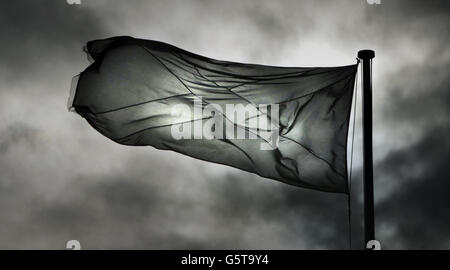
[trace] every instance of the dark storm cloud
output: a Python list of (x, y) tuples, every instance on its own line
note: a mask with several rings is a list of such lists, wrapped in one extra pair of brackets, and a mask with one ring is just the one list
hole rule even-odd
[(1, 154), (7, 151), (12, 147), (20, 143), (28, 146), (29, 147), (34, 147), (36, 143), (37, 130), (23, 123), (17, 123), (13, 125), (4, 129), (0, 129), (0, 154)]
[[(450, 157), (450, 131), (449, 127), (450, 119), (450, 79), (446, 76), (442, 78), (441, 72), (449, 69), (450, 65), (448, 61), (445, 65), (430, 67), (426, 69), (418, 67), (407, 68), (395, 75), (411, 78), (415, 74), (418, 87), (423, 87), (419, 80), (426, 80), (431, 87), (422, 90), (410, 89), (414, 94), (405, 96), (393, 96), (392, 102), (384, 112), (385, 117), (390, 116), (392, 122), (407, 128), (403, 139), (414, 141), (409, 147), (389, 153), (376, 167), (381, 184), (390, 184), (394, 183), (396, 187), (390, 196), (380, 202), (377, 211), (377, 215), (380, 227), (385, 227), (394, 231), (393, 235), (381, 233), (387, 238), (385, 242), (387, 248), (429, 249), (450, 249), (450, 231), (449, 227), (450, 219), (448, 214), (450, 203), (449, 191), (450, 189), (448, 161)], [(411, 134), (411, 130), (406, 127), (418, 126), (423, 128), (422, 134), (417, 141)]]
[(52, 69), (49, 65), (54, 65), (57, 59), (74, 57), (74, 52), (81, 52), (82, 47), (87, 40), (94, 39), (105, 33), (101, 19), (88, 9), (80, 6), (68, 5), (65, 0), (57, 1), (46, 1), (42, 0), (32, 1), (20, 0), (16, 1), (1, 1), (0, 6), (0, 31), (2, 38), (0, 45), (0, 52), (3, 68), (1, 72), (15, 79), (23, 79), (45, 67)]
[[(432, 128), (443, 123), (449, 123), (450, 117), (448, 109), (450, 106), (450, 97), (449, 93), (450, 83), (450, 79), (447, 75), (447, 72), (450, 68), (450, 58), (446, 63), (442, 64), (437, 63), (424, 67), (418, 66), (406, 67), (400, 71), (392, 74), (392, 78), (411, 78), (407, 83), (398, 81), (392, 84), (389, 90), (391, 93), (390, 98), (384, 105), (384, 109), (381, 113), (384, 118), (390, 118), (393, 125), (400, 123), (402, 127), (423, 128), (422, 131), (427, 133), (431, 131), (425, 128), (430, 127)], [(439, 55), (439, 52), (434, 53)]]
[[(399, 55), (405, 54), (412, 59), (411, 63), (387, 75), (384, 80), (388, 82), (386, 90), (388, 94), (383, 101), (380, 114), (380, 126), (388, 127), (383, 132), (386, 138), (394, 140), (404, 146), (392, 149), (375, 167), (375, 176), (380, 200), (377, 205), (377, 230), (379, 238), (384, 240), (384, 248), (421, 249), (450, 249), (450, 232), (448, 225), (450, 221), (447, 214), (450, 201), (448, 194), (449, 186), (449, 170), (447, 165), (450, 151), (449, 129), (450, 117), (450, 80), (447, 75), (450, 65), (449, 51), (447, 47), (450, 28), (448, 1), (431, 1), (426, 3), (415, 1), (395, 1), (382, 10), (385, 28), (383, 40), (389, 43), (389, 38), (394, 42), (391, 49)], [(405, 38), (409, 43), (402, 42)]]
[[(19, 245), (26, 245), (32, 248), (62, 247), (68, 239), (77, 238), (86, 249), (93, 248), (127, 248), (148, 249), (175, 248), (186, 249), (228, 248), (232, 249), (251, 248), (347, 248), (346, 227), (345, 201), (342, 196), (309, 192), (285, 185), (256, 185), (262, 180), (247, 174), (230, 175), (216, 183), (211, 179), (206, 182), (202, 192), (215, 199), (194, 199), (188, 195), (174, 197), (173, 191), (169, 188), (157, 185), (154, 181), (148, 181), (149, 170), (144, 167), (131, 165), (135, 173), (131, 176), (119, 173), (106, 179), (96, 179), (90, 175), (90, 182), (67, 187), (73, 192), (54, 200), (48, 201), (34, 194), (24, 181), (14, 189), (13, 196), (23, 197), (25, 201), (14, 207), (27, 213), (26, 221), (16, 224), (10, 221), (10, 233), (14, 235), (23, 232), (21, 237), (8, 241), (20, 241)], [(14, 246), (18, 243), (3, 242), (2, 247)], [(252, 185), (244, 185), (243, 177), (247, 179)], [(2, 201), (10, 197), (2, 193)]]
[(450, 158), (450, 140), (446, 137), (450, 132), (449, 126), (442, 126), (431, 130), (420, 142), (405, 150), (396, 152), (387, 157), (378, 168), (390, 172), (392, 179), (402, 182), (400, 187), (387, 199), (381, 202), (376, 210), (380, 225), (387, 223), (394, 231), (394, 235), (387, 236), (386, 242), (387, 248), (425, 249), (450, 249), (450, 231), (449, 227), (450, 219), (449, 213), (450, 203), (449, 191), (450, 187), (450, 175), (447, 162)]

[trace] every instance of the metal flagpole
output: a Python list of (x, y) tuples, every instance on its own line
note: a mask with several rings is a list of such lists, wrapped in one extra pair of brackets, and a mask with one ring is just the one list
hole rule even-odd
[(372, 128), (372, 60), (375, 56), (375, 52), (371, 50), (362, 50), (358, 52), (358, 57), (362, 62), (362, 100), (363, 122), (363, 154), (364, 162), (363, 160), (364, 198), (364, 220), (365, 242), (365, 247), (368, 249), (379, 249), (379, 242), (375, 240), (374, 204), (373, 177), (373, 161)]

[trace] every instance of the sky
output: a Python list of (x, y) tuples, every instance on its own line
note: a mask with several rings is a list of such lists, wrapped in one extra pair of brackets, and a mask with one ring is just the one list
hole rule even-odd
[[(346, 195), (327, 193), (295, 187), (224, 166), (200, 161), (172, 152), (146, 147), (123, 146), (106, 139), (77, 114), (68, 112), (66, 107), (71, 79), (89, 65), (82, 48), (87, 41), (121, 35), (163, 41), (195, 53), (222, 60), (282, 66), (333, 66), (353, 64), (359, 49), (373, 49), (376, 53), (373, 66), (374, 165), (376, 236), (384, 249), (450, 249), (450, 175), (448, 164), (450, 157), (450, 79), (447, 74), (450, 67), (450, 1), (383, 1), (378, 5), (369, 5), (365, 0), (284, 0), (280, 1), (258, 0), (181, 0), (155, 1), (81, 0), (81, 5), (69, 5), (65, 0), (37, 1), (16, 0), (0, 2), (0, 144), (0, 249), (64, 249), (68, 240), (77, 239), (85, 249), (349, 249), (348, 203)], [(351, 200), (352, 248), (362, 248), (361, 121), (359, 99), (356, 122)]]

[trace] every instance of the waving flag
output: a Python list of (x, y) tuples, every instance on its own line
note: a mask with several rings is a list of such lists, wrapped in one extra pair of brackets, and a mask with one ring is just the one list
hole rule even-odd
[[(120, 144), (138, 146), (152, 146), (159, 149), (171, 150), (203, 160), (227, 165), (290, 184), (307, 188), (331, 192), (347, 193), (347, 134), (357, 65), (320, 68), (279, 67), (219, 61), (194, 54), (165, 43), (128, 37), (115, 37), (110, 39), (89, 41), (85, 49), (94, 62), (77, 77), (69, 105), (103, 135)], [(243, 109), (245, 117), (236, 117)]]

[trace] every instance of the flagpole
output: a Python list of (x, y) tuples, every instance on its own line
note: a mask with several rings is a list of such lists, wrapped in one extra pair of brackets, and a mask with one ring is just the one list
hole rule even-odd
[(375, 240), (374, 204), (373, 177), (373, 166), (372, 121), (372, 60), (375, 56), (375, 52), (371, 50), (362, 50), (358, 52), (358, 57), (362, 63), (362, 87), (363, 95), (362, 93), (363, 129), (363, 175), (364, 183), (363, 181), (364, 189), (364, 217), (365, 247), (369, 249), (373, 249), (372, 244), (373, 244), (372, 240)]

